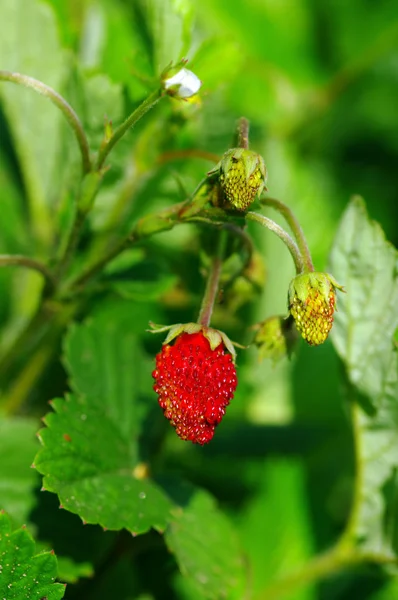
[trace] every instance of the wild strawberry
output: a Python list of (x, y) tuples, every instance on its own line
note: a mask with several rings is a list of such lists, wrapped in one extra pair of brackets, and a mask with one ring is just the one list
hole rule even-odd
[(323, 343), (326, 339), (332, 327), (336, 300), (336, 289), (344, 291), (343, 287), (336, 282), (333, 277), (326, 273), (314, 272), (299, 275), (294, 278), (290, 285), (289, 292), (289, 310), (295, 321), (297, 329), (309, 345), (318, 345)]
[[(223, 156), (221, 160), (208, 174), (209, 177), (218, 176), (218, 180), (225, 199), (225, 208), (233, 208), (239, 211), (246, 211), (257, 195), (260, 195), (265, 188), (265, 184), (267, 176), (266, 168), (262, 157), (258, 154), (247, 149), (239, 148), (235, 148), (227, 151)], [(216, 203), (220, 206), (220, 200)]]
[[(166, 417), (175, 428), (179, 438), (203, 445), (212, 439), (216, 426), (221, 422), (228, 404), (233, 397), (237, 384), (236, 369), (231, 354), (225, 351), (231, 342), (224, 343), (226, 336), (216, 330), (195, 324), (189, 324), (185, 326), (177, 326), (172, 331), (172, 337), (177, 335), (175, 343), (170, 346), (170, 334), (161, 351), (156, 357), (156, 367), (152, 374), (155, 380), (154, 389), (158, 396), (159, 403)], [(197, 330), (191, 333), (187, 331)]]

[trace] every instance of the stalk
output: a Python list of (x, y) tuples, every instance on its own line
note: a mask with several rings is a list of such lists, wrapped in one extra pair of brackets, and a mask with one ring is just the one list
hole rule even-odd
[(104, 144), (100, 150), (97, 159), (96, 166), (96, 170), (100, 170), (102, 168), (107, 157), (113, 148), (128, 130), (132, 127), (152, 108), (156, 105), (163, 96), (160, 88), (150, 94), (148, 97), (136, 110), (132, 112), (122, 124), (116, 129), (112, 135)]
[(46, 265), (37, 260), (21, 255), (0, 255), (0, 267), (11, 266), (23, 267), (28, 268), (35, 271), (39, 273), (44, 277), (46, 283), (48, 294), (55, 288), (55, 280), (51, 272)]
[(237, 142), (237, 148), (248, 149), (249, 147), (249, 121), (245, 117), (241, 117), (238, 122), (237, 132), (236, 136)]
[(208, 278), (197, 322), (207, 328), (210, 324), (211, 318), (218, 291), (220, 278), (222, 270), (223, 259), (226, 242), (226, 231), (221, 231), (219, 235), (218, 246), (217, 251), (214, 257)]
[(81, 121), (73, 109), (65, 99), (56, 91), (42, 82), (31, 77), (18, 73), (0, 70), (0, 81), (8, 81), (32, 89), (41, 95), (46, 97), (56, 106), (61, 110), (72, 129), (75, 135), (80, 150), (82, 162), (82, 169), (84, 175), (91, 171), (91, 164), (89, 146)]
[(277, 210), (285, 218), (295, 237), (299, 249), (302, 255), (306, 273), (307, 272), (313, 272), (314, 268), (311, 255), (304, 233), (298, 220), (290, 208), (283, 202), (274, 198), (269, 198), (267, 197), (260, 200), (263, 205), (270, 206)]
[(300, 251), (297, 245), (291, 237), (285, 230), (272, 220), (262, 215), (252, 211), (251, 211), (246, 214), (247, 219), (258, 223), (276, 234), (285, 244), (290, 252), (294, 262), (297, 274), (300, 274), (304, 272), (304, 262)]

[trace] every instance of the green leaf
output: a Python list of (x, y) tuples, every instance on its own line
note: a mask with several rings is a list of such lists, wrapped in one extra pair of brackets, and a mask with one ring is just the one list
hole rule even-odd
[[(37, 507), (32, 513), (32, 522), (37, 532), (36, 536), (39, 540), (37, 548), (41, 551), (47, 551), (53, 549), (57, 556), (58, 562), (58, 573), (60, 580), (68, 582), (66, 575), (71, 571), (68, 566), (62, 564), (63, 558), (73, 560), (75, 564), (73, 568), (79, 571), (89, 565), (99, 565), (108, 555), (119, 533), (109, 531), (105, 536), (101, 526), (86, 526), (78, 516), (68, 511), (59, 509), (59, 500), (56, 494), (43, 492), (39, 494)], [(75, 540), (79, 540), (78, 545)]]
[[(101, 42), (101, 56), (97, 56), (99, 66), (114, 82), (122, 83), (127, 87), (130, 97), (133, 101), (141, 101), (148, 91), (148, 83), (153, 77), (154, 73), (151, 64), (151, 58), (145, 34), (139, 20), (131, 17), (135, 7), (131, 5), (111, 2), (107, 1), (102, 6), (96, 5), (91, 7), (92, 20), (100, 21), (104, 39)], [(87, 36), (91, 32), (87, 31)]]
[(159, 74), (171, 61), (176, 62), (185, 56), (190, 47), (190, 32), (193, 14), (193, 5), (187, 0), (140, 0), (139, 5), (145, 16), (147, 26), (151, 35), (153, 42), (153, 63), (155, 72)]
[(124, 251), (120, 254), (114, 259), (109, 262), (104, 269), (104, 274), (111, 276), (113, 275), (116, 276), (124, 271), (126, 271), (143, 261), (145, 254), (144, 250), (141, 248), (134, 248), (134, 247)]
[(76, 583), (79, 579), (84, 578), (92, 577), (94, 574), (94, 569), (92, 565), (88, 562), (80, 563), (76, 562), (72, 559), (70, 557), (58, 556), (58, 578), (62, 581), (68, 583)]
[(37, 448), (37, 440), (35, 435), (37, 430), (37, 423), (36, 419), (20, 418), (2, 418), (0, 422), (0, 456), (8, 458), (0, 461), (0, 508), (7, 510), (17, 525), (25, 524), (33, 507), (36, 503), (34, 491), (39, 483), (36, 473), (31, 467)]
[(100, 327), (110, 320), (117, 321), (119, 329), (124, 332), (128, 331), (132, 334), (141, 336), (147, 330), (149, 322), (159, 320), (159, 311), (156, 305), (148, 302), (136, 303), (121, 299), (115, 296), (111, 296), (102, 302), (95, 306), (92, 312), (92, 318)]
[(24, 220), (23, 207), (23, 199), (20, 191), (13, 179), (13, 174), (11, 164), (6, 154), (0, 149), (0, 187), (1, 193), (0, 198), (0, 202), (2, 217), (0, 225), (0, 242), (1, 252), (18, 253), (22, 254), (29, 251), (29, 241), (27, 224)]
[[(19, 159), (28, 196), (35, 232), (41, 241), (49, 243), (52, 229), (52, 222), (50, 216), (50, 206), (53, 201), (55, 168), (57, 160), (60, 138), (60, 123), (63, 118), (59, 111), (44, 98), (32, 91), (15, 84), (0, 82), (0, 95)], [(56, 22), (51, 7), (37, 0), (3, 0), (1, 7), (0, 34), (0, 55), (2, 59), (1, 69), (19, 72), (33, 77), (60, 91), (65, 73), (66, 60), (58, 39)]]
[[(6, 153), (0, 147), (0, 205), (1, 209), (0, 236), (0, 253), (11, 253), (24, 254), (29, 253), (29, 248), (30, 242), (27, 225), (24, 221), (23, 200), (21, 192), (14, 179), (14, 174), (12, 168), (12, 164)], [(0, 274), (0, 322), (7, 319), (10, 315), (11, 309), (14, 305), (12, 297), (12, 293), (13, 289), (12, 284), (15, 277), (15, 269), (9, 268), (2, 268)], [(8, 339), (8, 331), (3, 330), (0, 340), (0, 351), (3, 347), (7, 347)], [(16, 296), (20, 294), (19, 286), (14, 286), (19, 288)], [(9, 330), (13, 326), (9, 323)]]
[(71, 379), (71, 386), (73, 390), (90, 398), (90, 403), (100, 407), (122, 432), (127, 436), (138, 435), (143, 410), (138, 403), (138, 394), (140, 387), (142, 355), (132, 321), (136, 312), (129, 305), (129, 313), (114, 313), (112, 317), (106, 313), (81, 325), (72, 325), (65, 339), (64, 347), (65, 351), (64, 361)]
[(105, 123), (106, 119), (111, 121), (114, 128), (123, 120), (124, 114), (124, 102), (121, 85), (112, 82), (107, 75), (101, 74), (85, 77), (82, 82), (84, 94), (85, 114), (84, 122), (87, 135), (93, 148), (98, 148), (103, 140), (105, 131)]
[(192, 493), (187, 505), (173, 510), (173, 517), (170, 524), (165, 533), (165, 541), (170, 550), (174, 553), (182, 574), (190, 580), (196, 590), (208, 599), (229, 598), (235, 597), (235, 592), (240, 599), (244, 580), (243, 563), (241, 553), (233, 527), (225, 515), (218, 510), (212, 497), (204, 491), (199, 490)]
[(340, 356), (344, 360), (350, 380), (360, 391), (365, 394), (376, 408), (383, 402), (386, 381), (388, 377), (393, 357), (393, 336), (398, 324), (398, 255), (396, 249), (386, 241), (380, 225), (369, 220), (364, 203), (357, 197), (348, 206), (337, 232), (331, 256), (330, 269), (335, 278), (345, 287), (347, 294), (339, 294), (333, 332), (333, 342)]
[(44, 477), (44, 488), (57, 493), (63, 506), (89, 523), (97, 523), (108, 529), (116, 530), (126, 528), (134, 533), (144, 533), (152, 527), (162, 531), (167, 524), (171, 502), (155, 484), (144, 478), (145, 466), (140, 462), (138, 440), (144, 409), (139, 403), (141, 372), (147, 373), (147, 361), (137, 342), (137, 331), (141, 331), (143, 326), (142, 316), (148, 308), (146, 303), (142, 313), (139, 305), (133, 308), (129, 302), (102, 303), (101, 308), (88, 322), (70, 327), (65, 342), (65, 363), (71, 379), (71, 386), (77, 394), (53, 402), (55, 413), (47, 415), (45, 422), (49, 427), (41, 431), (41, 440), (44, 447), (36, 458), (35, 464)]
[(354, 199), (347, 208), (337, 233), (331, 257), (331, 272), (346, 287), (347, 295), (340, 295), (332, 336), (333, 342), (345, 365), (348, 377), (353, 387), (351, 391), (352, 398), (357, 467), (351, 528), (355, 535), (366, 549), (391, 556), (397, 549), (396, 528), (396, 506), (398, 457), (396, 450), (398, 443), (398, 354), (393, 338), (398, 321), (398, 253), (387, 241), (379, 225), (369, 220), (362, 200)]
[(65, 588), (63, 584), (54, 583), (57, 573), (57, 561), (55, 556), (51, 551), (35, 555), (35, 542), (24, 528), (12, 532), (11, 523), (6, 513), (0, 513), (0, 554), (1, 558), (0, 581), (0, 597), (15, 600), (40, 600), (44, 598), (48, 600), (58, 600), (64, 597)]
[[(68, 556), (61, 556), (57, 550), (58, 579), (66, 583), (76, 583), (82, 578), (92, 577), (94, 574), (94, 570), (93, 565), (89, 562), (78, 562), (70, 557)], [(47, 552), (52, 547), (46, 542), (38, 542), (36, 545), (36, 552)], [(59, 520), (57, 526), (57, 535), (58, 539), (65, 537), (63, 532), (61, 532), (58, 526)]]
[(49, 491), (57, 493), (64, 508), (79, 515), (86, 523), (99, 524), (107, 529), (116, 530), (125, 528), (135, 534), (146, 532), (152, 527), (160, 531), (164, 529), (167, 523), (171, 502), (154, 483), (141, 477), (136, 441), (122, 432), (123, 421), (122, 416), (119, 427), (106, 413), (106, 407), (97, 406), (83, 397), (68, 396), (65, 400), (58, 399), (53, 402), (54, 413), (48, 414), (45, 419), (47, 428), (40, 431), (40, 439), (44, 447), (38, 454), (35, 461), (36, 468), (44, 475), (43, 487)]
[(152, 301), (160, 299), (162, 295), (171, 290), (176, 283), (177, 279), (175, 276), (171, 275), (152, 281), (151, 280), (145, 281), (125, 281), (114, 283), (111, 288), (122, 297), (129, 300), (142, 301)]
[(43, 0), (52, 7), (57, 17), (57, 22), (58, 28), (63, 45), (63, 46), (76, 47), (79, 40), (78, 34), (80, 33), (82, 26), (81, 20), (83, 15), (81, 10), (84, 9), (84, 5), (76, 5), (69, 3), (65, 3), (64, 0)]

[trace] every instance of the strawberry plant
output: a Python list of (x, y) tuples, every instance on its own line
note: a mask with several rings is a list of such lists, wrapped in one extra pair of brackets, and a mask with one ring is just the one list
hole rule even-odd
[[(333, 20), (315, 3), (297, 2), (294, 25), (290, 3), (252, 5), (239, 1), (233, 10), (220, 0), (83, 2), (68, 0), (3, 0), (0, 6), (0, 473), (0, 599), (213, 599), (380, 600), (398, 597), (397, 552), (398, 254), (393, 244), (396, 197), (392, 166), (397, 159), (395, 106), (390, 102), (398, 31), (388, 9), (337, 4)], [(358, 36), (358, 21), (373, 23)]]

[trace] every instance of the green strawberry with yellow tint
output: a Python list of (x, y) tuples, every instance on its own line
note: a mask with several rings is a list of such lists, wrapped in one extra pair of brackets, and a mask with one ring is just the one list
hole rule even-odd
[(242, 212), (247, 210), (257, 196), (259, 196), (265, 188), (267, 173), (263, 158), (258, 154), (252, 151), (241, 148), (235, 148), (227, 151), (223, 156), (221, 160), (208, 174), (209, 177), (217, 175), (225, 200), (225, 208), (232, 208)]

